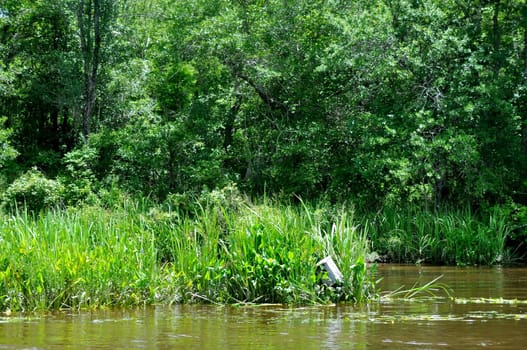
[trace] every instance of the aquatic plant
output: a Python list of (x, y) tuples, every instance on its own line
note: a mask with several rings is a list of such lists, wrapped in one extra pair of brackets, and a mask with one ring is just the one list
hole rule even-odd
[(446, 284), (438, 282), (443, 276), (441, 275), (424, 284), (420, 285), (416, 282), (410, 289), (406, 289), (402, 286), (394, 291), (388, 291), (384, 292), (380, 299), (384, 301), (397, 298), (398, 299), (407, 300), (411, 300), (419, 298), (431, 298), (446, 297), (453, 300), (453, 294), (451, 288)]
[(368, 227), (369, 236), (374, 250), (388, 261), (394, 262), (417, 263), (434, 263), (460, 265), (492, 265), (505, 263), (512, 258), (506, 246), (506, 240), (510, 233), (510, 229), (505, 217), (496, 212), (487, 213), (486, 216), (476, 216), (469, 210), (445, 210), (436, 212), (424, 210), (417, 207), (408, 206), (399, 208), (384, 208), (373, 217), (365, 215), (364, 225)]
[[(337, 213), (321, 211), (317, 207), (286, 205), (266, 200), (259, 203), (246, 202), (237, 207), (225, 207), (203, 203), (192, 213), (167, 210), (130, 201), (111, 209), (89, 206), (49, 211), (36, 215), (21, 211), (2, 215), (0, 222), (0, 310), (46, 310), (64, 308), (79, 309), (118, 305), (127, 306), (160, 303), (281, 303), (298, 304), (325, 303), (338, 301), (365, 302), (375, 295), (373, 276), (364, 261), (368, 246), (365, 233), (356, 227), (351, 209), (344, 209)], [(331, 286), (323, 284), (324, 277), (316, 267), (317, 261), (330, 253), (342, 269), (344, 277), (342, 284)]]
[(128, 211), (108, 212), (100, 208), (84, 208), (80, 210), (51, 211), (37, 217), (22, 213), (4, 217), (0, 226), (0, 308), (16, 310), (42, 310), (62, 308), (81, 308), (105, 305), (126, 305), (137, 304), (153, 301), (149, 295), (151, 287), (155, 286), (158, 277), (153, 235), (141, 220)]
[[(204, 206), (194, 218), (176, 214), (177, 219), (168, 230), (159, 230), (172, 236), (162, 240), (172, 242), (170, 266), (174, 269), (182, 287), (180, 293), (182, 301), (194, 301), (198, 299), (209, 301), (244, 303), (307, 303), (343, 300), (358, 302), (367, 301), (374, 293), (373, 279), (363, 260), (368, 250), (365, 235), (359, 232), (353, 224), (353, 217), (347, 210), (329, 218), (315, 208), (304, 206), (281, 205), (264, 200), (257, 204), (246, 204), (233, 211), (222, 207)], [(343, 285), (327, 286), (322, 282), (324, 278), (316, 266), (318, 260), (328, 255), (334, 256), (344, 273)], [(326, 229), (326, 220), (335, 222)]]

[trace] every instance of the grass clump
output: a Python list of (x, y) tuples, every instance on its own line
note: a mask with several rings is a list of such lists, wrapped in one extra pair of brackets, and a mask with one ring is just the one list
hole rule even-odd
[(450, 299), (454, 299), (452, 289), (447, 285), (438, 281), (444, 276), (441, 275), (422, 285), (414, 284), (410, 289), (404, 289), (404, 285), (395, 291), (390, 291), (385, 293), (381, 296), (381, 300), (386, 301), (395, 299), (408, 301), (413, 300), (417, 300), (423, 298), (430, 298), (435, 299), (439, 297), (439, 295), (443, 295)]
[[(180, 302), (193, 302), (200, 299), (219, 303), (283, 303), (302, 304), (343, 300), (357, 302), (366, 301), (374, 295), (373, 279), (364, 262), (367, 246), (366, 237), (354, 226), (351, 211), (343, 211), (335, 216), (317, 208), (276, 204), (265, 201), (258, 204), (246, 204), (230, 210), (220, 206), (202, 206), (194, 216), (181, 215), (176, 212), (172, 221), (168, 221), (165, 228), (158, 231), (164, 236), (162, 240), (169, 243), (168, 256), (163, 257), (173, 269), (180, 286)], [(343, 271), (345, 282), (340, 286), (329, 287), (322, 283), (324, 276), (317, 269), (316, 262), (328, 255), (333, 255)], [(328, 230), (324, 227), (329, 219), (335, 223)]]
[(15, 310), (46, 310), (62, 308), (85, 308), (106, 305), (130, 305), (149, 302), (159, 278), (153, 235), (139, 219), (124, 211), (110, 213), (98, 208), (84, 208), (79, 210), (50, 211), (37, 217), (21, 213), (4, 218), (3, 222), (0, 226), (0, 308)]
[[(130, 306), (159, 303), (277, 303), (304, 304), (342, 301), (365, 302), (375, 295), (373, 276), (364, 261), (368, 246), (365, 233), (354, 225), (353, 210), (343, 209), (335, 213), (310, 206), (283, 205), (267, 200), (257, 204), (247, 202), (234, 206), (223, 206), (216, 203), (198, 205), (192, 212), (140, 206), (129, 201), (120, 207), (109, 209), (91, 206), (45, 211), (38, 215), (20, 211), (3, 214), (0, 223), (0, 310), (22, 311), (63, 309), (82, 309), (109, 306)], [(331, 254), (343, 272), (345, 282), (329, 287), (323, 283), (324, 277), (316, 267), (317, 260)]]
[(449, 265), (493, 265), (507, 263), (512, 257), (506, 246), (507, 239), (510, 235), (510, 226), (504, 216), (492, 211), (485, 216), (476, 216), (469, 210), (458, 210), (430, 211), (411, 206), (404, 208), (385, 208), (366, 222), (374, 250), (386, 260), (391, 262), (444, 264)]

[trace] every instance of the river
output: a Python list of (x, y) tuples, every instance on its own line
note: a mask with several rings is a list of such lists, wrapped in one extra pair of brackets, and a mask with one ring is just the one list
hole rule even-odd
[(411, 288), (415, 284), (422, 285), (441, 275), (441, 281), (453, 290), (453, 299), (438, 291), (434, 296), (404, 300), (393, 298), (384, 298), (379, 302), (360, 307), (342, 305), (303, 307), (292, 307), (272, 305), (258, 306), (156, 306), (130, 310), (106, 310), (94, 312), (59, 312), (49, 315), (0, 317), (0, 349), (244, 349), (514, 349), (527, 349), (527, 268), (468, 268), (384, 265), (378, 268), (379, 286), (382, 290), (394, 290), (400, 287)]

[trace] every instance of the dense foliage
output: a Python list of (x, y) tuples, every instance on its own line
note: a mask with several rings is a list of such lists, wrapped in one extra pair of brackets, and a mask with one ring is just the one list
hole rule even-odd
[(355, 203), (359, 211), (370, 212), (403, 204), (431, 211), (455, 207), (484, 216), (495, 212), (512, 223), (508, 236), (517, 244), (526, 241), (527, 167), (527, 3), (519, 0), (362, 0), (358, 1), (244, 0), (0, 0), (0, 160), (0, 184), (4, 209), (27, 204), (32, 212), (56, 205), (102, 202), (121, 191), (185, 207), (189, 192), (197, 194), (233, 184), (250, 195), (275, 194), (287, 199), (298, 198)]
[[(203, 205), (195, 210), (192, 217), (179, 210), (168, 213), (124, 200), (123, 206), (110, 212), (101, 207), (81, 207), (48, 212), (38, 217), (21, 213), (11, 216), (1, 215), (0, 227), (0, 311), (43, 311), (63, 308), (82, 309), (109, 306), (138, 306), (159, 303), (165, 304), (198, 302), (215, 303), (273, 303), (306, 304), (345, 301), (363, 303), (376, 296), (374, 276), (363, 260), (367, 247), (366, 236), (355, 226), (351, 210), (343, 210), (337, 213), (319, 212), (316, 208), (283, 206), (269, 201), (257, 204), (231, 202), (231, 207), (218, 207), (212, 198), (203, 198)], [(317, 269), (317, 261), (327, 255), (339, 256), (336, 262), (341, 268), (345, 281), (331, 285), (325, 282), (327, 275)]]

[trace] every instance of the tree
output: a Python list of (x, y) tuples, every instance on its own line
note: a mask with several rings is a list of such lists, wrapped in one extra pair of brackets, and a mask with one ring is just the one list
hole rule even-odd
[(446, 203), (493, 204), (520, 197), (527, 168), (527, 76), (527, 7), (523, 1), (481, 0), (466, 2), (455, 0), (369, 0), (353, 1), (159, 0), (118, 2), (114, 0), (3, 1), (0, 13), (0, 112), (13, 132), (12, 141), (24, 166), (43, 164), (46, 169), (57, 169), (61, 156), (75, 145), (75, 135), (87, 140), (92, 137), (98, 178), (117, 174), (127, 188), (151, 189), (160, 200), (170, 193), (219, 186), (232, 180), (251, 193), (271, 192), (315, 198), (323, 194), (337, 200), (353, 199), (367, 205), (406, 201), (437, 208)]
[(13, 129), (13, 143), (20, 152), (19, 161), (29, 166), (38, 164), (48, 169), (55, 168), (60, 158), (60, 154), (72, 146), (73, 117), (78, 101), (78, 79), (75, 55), (72, 51), (73, 38), (70, 26), (72, 15), (62, 1), (35, 1), (7, 2), (4, 6), (5, 15), (1, 18), (0, 57), (2, 76), (1, 86), (4, 93), (0, 94), (0, 114), (7, 116), (7, 125)]
[(83, 96), (82, 119), (82, 133), (85, 140), (89, 135), (96, 101), (100, 67), (103, 56), (103, 45), (107, 44), (110, 37), (110, 24), (115, 15), (115, 0), (78, 0), (76, 12), (81, 54), (83, 62)]

